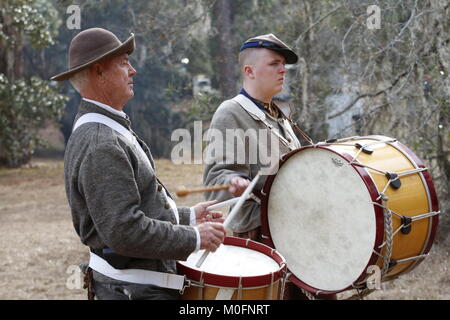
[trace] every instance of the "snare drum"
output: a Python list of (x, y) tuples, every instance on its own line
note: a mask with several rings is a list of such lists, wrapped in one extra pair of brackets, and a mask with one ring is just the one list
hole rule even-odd
[(382, 136), (365, 136), (348, 138), (301, 148), (287, 154), (282, 158), (278, 173), (268, 178), (264, 186), (261, 212), (263, 237), (268, 245), (276, 249), (284, 256), (294, 284), (310, 293), (332, 294), (355, 288), (367, 288), (368, 277), (379, 270), (380, 281), (392, 279), (416, 266), (427, 254), (431, 248), (438, 223), (438, 201), (429, 172), (415, 154), (405, 146), (394, 139)]
[(199, 269), (195, 266), (205, 250), (200, 250), (190, 255), (186, 261), (177, 261), (178, 274), (185, 275), (190, 283), (181, 297), (185, 300), (275, 300), (279, 299), (285, 272), (285, 260), (277, 251), (263, 244), (247, 239), (232, 237), (226, 237), (224, 242), (214, 253), (210, 253)]

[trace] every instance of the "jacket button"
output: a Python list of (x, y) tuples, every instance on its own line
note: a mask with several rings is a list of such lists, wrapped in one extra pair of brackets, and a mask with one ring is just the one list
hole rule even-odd
[(171, 207), (169, 203), (165, 203), (164, 208), (166, 209), (170, 209)]
[(162, 191), (162, 185), (159, 184), (157, 188), (158, 191)]

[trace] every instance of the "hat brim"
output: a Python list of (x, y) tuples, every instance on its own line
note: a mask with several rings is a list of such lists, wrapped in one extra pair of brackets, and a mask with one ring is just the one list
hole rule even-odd
[(92, 65), (93, 64), (110, 57), (118, 55), (125, 53), (130, 54), (134, 52), (135, 46), (135, 37), (133, 33), (129, 38), (116, 48), (112, 50), (107, 52), (100, 56), (84, 64), (71, 69), (67, 71), (52, 77), (50, 80), (57, 81), (62, 81), (67, 80), (71, 77), (76, 73)]
[(286, 64), (294, 64), (298, 62), (298, 56), (291, 50), (284, 48), (265, 48), (276, 52), (277, 52), (285, 58), (286, 62)]

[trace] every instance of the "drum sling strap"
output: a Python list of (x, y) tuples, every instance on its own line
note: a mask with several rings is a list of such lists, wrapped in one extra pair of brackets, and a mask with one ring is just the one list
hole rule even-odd
[[(287, 138), (281, 135), (279, 131), (275, 128), (267, 121), (265, 112), (258, 108), (253, 101), (242, 94), (237, 94), (232, 100), (238, 103), (254, 120), (262, 122), (269, 130), (273, 134), (277, 137), (279, 141), (291, 151), (301, 147), (301, 144), (293, 130), (294, 129), (309, 143), (312, 145), (314, 144), (313, 140), (294, 122), (280, 110), (282, 116), (282, 120), (277, 122), (284, 131)], [(249, 196), (259, 204), (261, 203), (262, 194), (262, 190), (254, 190)]]
[[(185, 282), (185, 277), (179, 275), (148, 270), (134, 269), (123, 269), (124, 263), (119, 261), (121, 266), (114, 267), (104, 259), (104, 255), (97, 250), (91, 250), (90, 254), (89, 267), (85, 274), (85, 284), (84, 288), (88, 288), (88, 298), (93, 300), (92, 285), (92, 269), (106, 276), (116, 280), (140, 284), (154, 285), (165, 288), (183, 290)], [(151, 168), (150, 161), (138, 142), (131, 132), (117, 122), (106, 116), (96, 113), (87, 113), (80, 117), (74, 125), (73, 132), (82, 125), (89, 122), (95, 122), (103, 124), (109, 127), (123, 136), (136, 147)], [(166, 196), (171, 206), (176, 208), (176, 206), (171, 198)], [(178, 222), (179, 221), (178, 210), (175, 214)]]
[(291, 151), (302, 146), (298, 140), (298, 139), (293, 131), (293, 127), (309, 144), (314, 144), (312, 140), (304, 131), (300, 129), (298, 125), (294, 122), (282, 112), (282, 120), (278, 122), (281, 127), (284, 131), (287, 138), (283, 137), (266, 119), (266, 114), (255, 105), (253, 101), (241, 94), (240, 94), (231, 99), (236, 102), (248, 113), (256, 120), (261, 121), (270, 131), (273, 134), (279, 139), (281, 143), (285, 145)]

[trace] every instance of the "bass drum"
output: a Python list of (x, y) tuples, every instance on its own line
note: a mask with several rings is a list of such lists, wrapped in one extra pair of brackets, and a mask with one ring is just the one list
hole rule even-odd
[(301, 148), (284, 155), (281, 160), (279, 171), (268, 178), (263, 189), (263, 196), (261, 204), (262, 232), (265, 243), (280, 252), (286, 260), (287, 267), (292, 274), (290, 280), (297, 286), (313, 294), (333, 294), (355, 288), (367, 288), (368, 277), (378, 269), (381, 281), (392, 279), (410, 270), (426, 257), (433, 243), (438, 223), (438, 201), (429, 172), (415, 154), (405, 146), (394, 139), (382, 136), (365, 136), (348, 138)]

